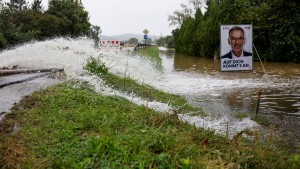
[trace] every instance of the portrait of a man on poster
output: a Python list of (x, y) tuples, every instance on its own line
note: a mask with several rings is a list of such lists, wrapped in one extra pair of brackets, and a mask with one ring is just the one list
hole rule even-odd
[(222, 25), (221, 28), (221, 39), (220, 37), (221, 43), (220, 57), (221, 59), (221, 71), (228, 71), (249, 70), (253, 70), (253, 66), (252, 43), (252, 25)]

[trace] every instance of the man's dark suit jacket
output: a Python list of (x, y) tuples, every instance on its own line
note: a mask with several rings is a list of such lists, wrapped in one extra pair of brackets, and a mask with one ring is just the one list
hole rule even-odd
[[(222, 56), (221, 55), (221, 59), (227, 58), (232, 59), (231, 50), (230, 52)], [(245, 57), (248, 56), (252, 56), (252, 53), (244, 51), (243, 52), (243, 53)]]

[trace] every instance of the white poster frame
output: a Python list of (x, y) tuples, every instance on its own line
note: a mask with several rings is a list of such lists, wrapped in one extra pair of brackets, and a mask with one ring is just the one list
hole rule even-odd
[[(253, 29), (251, 24), (244, 24), (242, 25), (221, 25), (220, 28), (220, 49), (221, 71), (238, 71), (253, 70), (253, 39), (252, 37)], [(224, 58), (227, 53), (228, 57), (231, 52), (232, 46), (231, 48), (230, 42), (229, 31), (234, 27), (239, 27), (243, 29), (244, 33), (244, 37), (243, 54), (240, 58), (233, 56), (230, 58)]]

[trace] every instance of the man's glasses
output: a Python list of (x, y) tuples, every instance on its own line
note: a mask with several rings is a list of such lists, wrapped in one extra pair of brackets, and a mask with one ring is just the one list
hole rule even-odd
[(232, 38), (228, 38), (233, 42), (235, 42), (239, 41), (240, 42), (244, 40), (246, 38), (242, 37), (237, 38), (233, 37), (230, 37)]

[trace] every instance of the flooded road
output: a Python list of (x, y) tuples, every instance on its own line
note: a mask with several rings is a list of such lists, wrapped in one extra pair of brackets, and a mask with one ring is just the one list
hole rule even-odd
[(59, 79), (50, 77), (50, 73), (34, 73), (30, 74), (18, 74), (7, 76), (0, 76), (0, 109), (0, 123), (6, 114), (10, 112), (11, 107), (16, 103), (17, 103), (21, 100), (23, 96), (29, 95), (35, 91), (41, 89), (45, 88), (51, 85), (56, 84), (62, 82)]
[[(211, 78), (228, 80), (226, 85), (231, 85), (229, 81), (251, 79), (248, 87), (246, 82), (244, 87), (237, 85), (230, 89), (222, 90), (219, 95), (213, 95), (210, 93), (211, 98), (215, 100), (225, 100), (232, 110), (244, 111), (249, 111), (253, 112), (254, 106), (256, 102), (256, 95), (257, 91), (261, 91), (262, 93), (260, 104), (260, 112), (265, 113), (284, 114), (282, 115), (300, 117), (300, 64), (282, 63), (263, 63), (265, 71), (260, 63), (261, 62), (254, 62), (254, 70), (249, 72), (220, 72), (220, 62), (215, 62), (211, 59), (200, 58), (184, 56), (185, 55), (176, 54), (172, 59), (172, 53), (170, 53), (168, 58), (174, 61), (174, 71), (186, 71), (192, 73), (206, 75)], [(194, 94), (197, 99), (195, 100), (195, 104), (203, 95)], [(252, 82), (260, 83), (261, 85), (251, 86)], [(215, 89), (218, 90), (218, 87), (223, 85), (215, 83)]]
[(259, 105), (259, 113), (265, 116), (270, 123), (270, 126), (274, 127), (276, 132), (286, 139), (287, 144), (300, 148), (300, 65), (288, 63), (263, 63), (263, 67), (260, 62), (254, 62), (254, 70), (250, 72), (220, 72), (220, 63), (211, 59), (191, 57), (180, 54), (176, 54), (172, 51), (165, 51), (161, 51), (161, 55), (168, 64), (172, 64), (168, 71), (172, 73), (187, 73), (206, 80), (195, 85), (193, 90), (197, 91), (197, 85), (204, 85), (207, 90), (203, 91), (185, 93), (191, 104), (201, 107), (212, 116), (218, 117), (222, 117), (226, 115), (233, 117), (240, 113), (245, 113), (254, 116), (257, 102), (257, 91), (262, 92)]

